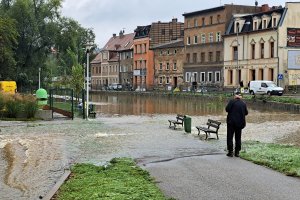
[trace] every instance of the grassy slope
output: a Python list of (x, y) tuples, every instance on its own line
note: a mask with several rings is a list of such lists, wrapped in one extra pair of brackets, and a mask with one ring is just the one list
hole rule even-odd
[(129, 199), (134, 200), (141, 200), (145, 199), (150, 200), (164, 200), (166, 199), (162, 193), (150, 177), (148, 172), (144, 171), (134, 163), (131, 159), (122, 158), (120, 159), (113, 159), (108, 166), (96, 166), (89, 164), (78, 164), (73, 167), (71, 177), (60, 189), (55, 199), (64, 200), (83, 200), (85, 199), (90, 200), (94, 199), (109, 200), (124, 200)]

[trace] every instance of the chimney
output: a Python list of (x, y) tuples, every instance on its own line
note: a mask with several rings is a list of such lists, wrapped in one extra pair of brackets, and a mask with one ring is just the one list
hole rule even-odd
[(113, 34), (113, 38), (116, 38), (116, 34), (114, 32)]
[(177, 18), (173, 18), (172, 21), (174, 23), (178, 22), (177, 21)]
[(124, 36), (124, 32), (121, 30), (119, 33), (119, 37), (122, 38)]
[(262, 12), (266, 12), (270, 10), (269, 6), (267, 5), (269, 4), (263, 4), (261, 7)]

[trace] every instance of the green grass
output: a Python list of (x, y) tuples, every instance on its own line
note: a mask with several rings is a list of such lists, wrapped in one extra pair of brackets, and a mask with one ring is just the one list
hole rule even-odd
[(61, 200), (94, 200), (98, 199), (105, 200), (124, 200), (128, 199), (133, 200), (163, 200), (167, 199), (160, 190), (154, 183), (148, 172), (143, 170), (135, 164), (133, 160), (125, 158), (116, 158), (112, 160), (108, 166), (96, 166), (89, 164), (76, 164), (71, 170), (72, 172), (70, 178), (62, 186), (59, 190), (56, 199)]
[(300, 177), (300, 148), (293, 146), (276, 144), (272, 144), (256, 142), (247, 142), (243, 144), (243, 151), (241, 151), (240, 156), (245, 159), (253, 162), (260, 165), (266, 166), (270, 168), (283, 173), (287, 175), (292, 176)]

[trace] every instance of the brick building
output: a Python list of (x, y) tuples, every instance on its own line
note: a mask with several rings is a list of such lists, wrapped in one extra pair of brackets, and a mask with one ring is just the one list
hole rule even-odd
[(155, 65), (154, 74), (154, 78), (155, 76), (154, 83), (156, 89), (165, 90), (170, 90), (182, 85), (183, 81), (183, 74), (184, 50), (184, 44), (183, 39), (179, 39), (166, 43), (155, 46), (151, 49), (154, 51), (154, 67)]
[(183, 33), (183, 27), (184, 27), (183, 23), (176, 21), (178, 20), (173, 18), (171, 22), (155, 22), (150, 25), (146, 26), (138, 26), (135, 31), (134, 44), (134, 53), (133, 60), (134, 64), (133, 77), (133, 85), (135, 89), (142, 90), (152, 90), (154, 87), (154, 53), (151, 47), (164, 43), (179, 39), (179, 38), (183, 38), (184, 34)]

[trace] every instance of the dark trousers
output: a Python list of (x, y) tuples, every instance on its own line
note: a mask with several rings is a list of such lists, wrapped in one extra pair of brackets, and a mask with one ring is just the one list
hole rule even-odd
[(228, 151), (233, 151), (233, 138), (235, 135), (235, 151), (238, 152), (241, 150), (241, 135), (242, 131), (241, 129), (234, 126), (235, 125), (227, 124), (227, 147)]

